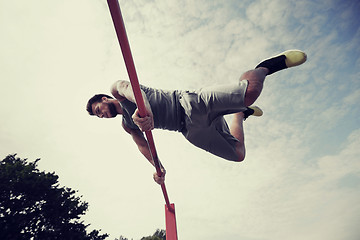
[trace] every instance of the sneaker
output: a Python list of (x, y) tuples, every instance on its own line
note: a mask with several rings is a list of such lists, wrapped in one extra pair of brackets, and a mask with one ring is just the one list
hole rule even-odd
[(256, 68), (260, 67), (264, 67), (269, 69), (269, 73), (266, 75), (269, 75), (278, 71), (288, 68), (300, 65), (306, 61), (307, 60), (307, 56), (303, 51), (297, 50), (289, 50), (270, 58), (262, 61), (261, 63), (256, 66)]
[(246, 108), (248, 109), (243, 112), (244, 114), (244, 120), (245, 120), (250, 116), (258, 116), (258, 117), (263, 115), (263, 112), (259, 107), (255, 106), (250, 106)]

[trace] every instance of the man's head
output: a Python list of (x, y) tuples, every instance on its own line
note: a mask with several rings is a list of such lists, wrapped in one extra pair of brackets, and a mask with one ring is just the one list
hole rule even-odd
[(96, 94), (90, 99), (89, 100), (86, 107), (87, 110), (90, 115), (95, 115), (101, 118), (110, 118), (115, 117), (118, 113), (115, 105), (114, 100), (112, 97), (105, 94)]

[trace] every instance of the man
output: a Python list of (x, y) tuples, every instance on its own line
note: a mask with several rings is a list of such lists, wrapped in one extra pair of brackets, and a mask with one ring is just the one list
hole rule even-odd
[[(261, 109), (255, 106), (251, 106), (259, 96), (262, 90), (265, 77), (278, 71), (304, 63), (308, 57), (304, 52), (297, 50), (289, 50), (263, 61), (253, 69), (242, 74), (239, 81), (215, 87), (207, 87), (194, 91), (167, 91), (140, 86), (146, 108), (147, 116), (142, 118), (139, 115), (131, 85), (128, 81), (116, 81), (111, 88), (111, 92), (114, 98), (103, 94), (96, 95), (88, 101), (87, 110), (90, 115), (95, 115), (101, 118), (112, 118), (122, 114), (122, 125), (125, 131), (130, 134), (142, 154), (154, 165), (143, 131), (147, 131), (158, 128), (181, 132), (187, 140), (196, 146), (225, 159), (240, 162), (245, 158), (245, 152), (243, 122), (249, 115), (258, 116), (262, 115)], [(164, 182), (165, 170), (161, 164), (163, 174), (160, 178), (154, 173), (154, 180), (160, 184)], [(233, 114), (233, 120), (229, 127), (224, 118), (225, 114)]]

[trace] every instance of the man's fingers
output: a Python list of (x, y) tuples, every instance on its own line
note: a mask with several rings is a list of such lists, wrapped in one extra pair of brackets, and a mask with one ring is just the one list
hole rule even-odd
[(151, 123), (148, 123), (140, 126), (142, 127), (140, 129), (143, 131), (149, 131), (153, 129), (153, 128)]
[(139, 128), (143, 131), (145, 131), (152, 130), (154, 127), (152, 119), (150, 117), (140, 118), (134, 117), (133, 119), (136, 125), (138, 125)]
[(133, 120), (137, 122), (142, 123), (146, 122), (151, 121), (151, 118), (147, 116), (143, 118), (140, 117), (134, 114), (133, 116)]
[(156, 182), (161, 185), (162, 184), (163, 184), (165, 180), (165, 176), (163, 176), (159, 177), (157, 174), (157, 172), (155, 172), (153, 176), (153, 177), (155, 181)]
[(152, 116), (146, 115), (148, 116), (143, 117), (139, 116), (139, 111), (140, 110), (136, 109), (132, 117), (134, 122), (138, 126), (141, 131), (149, 131), (154, 129), (154, 125)]

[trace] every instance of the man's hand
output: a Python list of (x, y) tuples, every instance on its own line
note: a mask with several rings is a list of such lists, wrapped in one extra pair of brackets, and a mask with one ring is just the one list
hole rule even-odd
[(147, 111), (147, 116), (143, 117), (140, 117), (139, 111), (137, 108), (132, 117), (134, 122), (139, 128), (140, 130), (144, 132), (145, 131), (149, 131), (154, 129), (154, 124), (153, 115), (151, 111)]
[(165, 180), (166, 170), (163, 168), (161, 168), (161, 173), (163, 174), (159, 177), (156, 171), (153, 175), (153, 177), (155, 182), (161, 185), (162, 184), (163, 184)]

